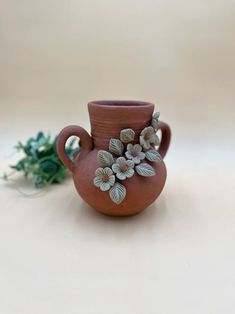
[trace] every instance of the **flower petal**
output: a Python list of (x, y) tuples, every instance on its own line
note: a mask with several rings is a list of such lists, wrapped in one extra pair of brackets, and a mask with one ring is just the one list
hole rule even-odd
[(154, 131), (153, 127), (149, 126), (150, 127), (147, 127), (142, 130), (140, 135), (144, 136), (147, 132), (148, 133), (153, 134), (154, 132)]
[(133, 156), (132, 155), (128, 150), (125, 154), (128, 159), (133, 159)]
[(120, 158), (117, 158), (116, 162), (119, 166), (120, 165), (126, 162), (126, 159), (123, 157), (118, 157)]
[(113, 175), (112, 174), (109, 178), (109, 183), (112, 187), (114, 185), (115, 181), (115, 176)]
[(114, 173), (113, 172), (109, 167), (105, 167), (107, 168), (104, 168), (105, 174), (108, 174), (106, 175), (110, 176)]
[(143, 136), (140, 136), (140, 143), (144, 148), (145, 149), (149, 149), (151, 147), (149, 142), (144, 139)]
[(139, 157), (135, 157), (132, 159), (135, 164), (139, 164), (140, 162), (140, 161)]
[(110, 188), (110, 184), (107, 182), (102, 182), (100, 185), (100, 190), (104, 191), (108, 191)]
[(134, 148), (134, 151), (139, 152), (143, 151), (142, 150), (142, 149), (141, 145), (137, 144), (135, 144), (133, 148)]
[(101, 168), (96, 169), (95, 174), (96, 176), (100, 176), (104, 174), (105, 174), (105, 173), (104, 169), (100, 167)]
[(141, 152), (138, 154), (138, 158), (141, 160), (143, 160), (145, 157), (145, 153), (143, 152)]
[(133, 176), (134, 174), (134, 169), (128, 169), (125, 173), (126, 177), (129, 178)]
[(133, 148), (133, 146), (130, 142), (128, 145), (127, 143), (127, 151), (130, 151), (131, 152)]
[(112, 168), (113, 172), (117, 173), (120, 172), (120, 166), (116, 163), (112, 165)]
[(128, 160), (127, 159), (126, 164), (128, 167), (129, 168), (133, 168), (134, 166), (134, 162), (132, 160)]
[(141, 131), (140, 135), (143, 136), (144, 136), (147, 131), (147, 128), (145, 128)]
[(159, 145), (160, 142), (158, 136), (154, 133), (151, 137), (151, 138), (150, 142), (156, 145)]
[(149, 133), (152, 134), (154, 133), (154, 130), (152, 126), (148, 126), (150, 127), (147, 127), (147, 132), (151, 132)]
[(93, 182), (96, 187), (100, 187), (100, 186), (103, 182), (101, 178), (102, 177), (96, 176), (93, 180)]
[(125, 180), (126, 178), (126, 173), (125, 173), (120, 172), (116, 174), (117, 178), (121, 180)]

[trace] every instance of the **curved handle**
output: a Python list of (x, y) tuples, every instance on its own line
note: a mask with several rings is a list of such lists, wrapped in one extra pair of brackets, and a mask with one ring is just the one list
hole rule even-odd
[(91, 137), (86, 130), (81, 127), (75, 125), (71, 125), (66, 127), (62, 129), (57, 138), (57, 150), (59, 157), (63, 163), (69, 170), (73, 172), (76, 166), (74, 162), (68, 157), (66, 153), (65, 146), (67, 139), (72, 136), (76, 136), (80, 138), (81, 148), (81, 150), (79, 154), (80, 156), (85, 155), (91, 151), (93, 147), (93, 143)]
[(159, 121), (158, 125), (158, 129), (160, 129), (162, 133), (162, 136), (159, 148), (158, 149), (159, 154), (164, 158), (168, 150), (170, 144), (171, 138), (171, 130), (168, 124), (165, 123), (161, 121)]

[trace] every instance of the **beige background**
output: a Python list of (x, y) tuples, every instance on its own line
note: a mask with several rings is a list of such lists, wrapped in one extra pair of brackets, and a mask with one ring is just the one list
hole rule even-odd
[(136, 99), (152, 101), (161, 112), (161, 117), (171, 125), (173, 132), (172, 147), (166, 159), (168, 170), (168, 180), (164, 191), (158, 201), (141, 215), (128, 219), (114, 219), (100, 215), (86, 206), (75, 192), (72, 181), (68, 179), (64, 184), (53, 188), (39, 197), (25, 198), (14, 189), (19, 184), (24, 191), (31, 192), (30, 186), (19, 179), (10, 184), (0, 183), (0, 314), (118, 313), (135, 314), (151, 313), (204, 314), (233, 314), (235, 306), (235, 254), (234, 250), (235, 234), (235, 164), (234, 127), (235, 109), (235, 1), (186, 1), (152, 0), (140, 1), (123, 0), (33, 1), (0, 0), (0, 172), (4, 171), (18, 156), (10, 157), (13, 145), (20, 139), (24, 140), (39, 130), (50, 131), (55, 134), (64, 126), (74, 122), (90, 129), (86, 104), (91, 99)]

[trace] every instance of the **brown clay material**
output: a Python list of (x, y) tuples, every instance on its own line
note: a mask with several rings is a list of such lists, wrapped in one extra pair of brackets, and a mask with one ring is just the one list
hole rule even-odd
[[(76, 189), (85, 202), (97, 210), (105, 214), (116, 216), (123, 216), (132, 215), (140, 212), (155, 201), (163, 189), (166, 179), (166, 168), (164, 162), (151, 164), (156, 171), (156, 175), (149, 177), (143, 177), (136, 174), (132, 177), (121, 183), (126, 187), (127, 193), (125, 199), (118, 205), (111, 201), (108, 192), (103, 192), (92, 183), (95, 175), (95, 171), (99, 166), (97, 159), (97, 154), (100, 149), (104, 150), (108, 150), (109, 140), (112, 138), (119, 138), (121, 129), (132, 128), (135, 132), (135, 140), (131, 143), (138, 143), (140, 133), (145, 127), (150, 125), (154, 109), (154, 105), (150, 103), (138, 101), (91, 101), (88, 105), (91, 127), (91, 136), (82, 128), (78, 126), (67, 126), (60, 132), (57, 142), (57, 148), (59, 156), (66, 167), (72, 172)], [(72, 162), (67, 156), (65, 150), (65, 142), (72, 135), (79, 136), (81, 144), (81, 151), (76, 161)], [(166, 154), (170, 143), (171, 133), (169, 126), (163, 122), (159, 122), (159, 127), (162, 133), (162, 138), (158, 151), (163, 158)]]

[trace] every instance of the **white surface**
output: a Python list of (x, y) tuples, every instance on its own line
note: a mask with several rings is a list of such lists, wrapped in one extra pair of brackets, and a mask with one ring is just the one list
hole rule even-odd
[[(24, 198), (8, 185), (1, 184), (0, 235), (1, 256), (0, 261), (0, 312), (4, 314), (21, 313), (155, 313), (159, 310), (162, 313), (219, 313), (233, 314), (235, 305), (234, 293), (235, 285), (235, 254), (234, 250), (235, 232), (234, 192), (235, 186), (235, 169), (230, 147), (223, 144), (223, 150), (213, 144), (211, 137), (206, 141), (201, 138), (199, 146), (173, 137), (172, 147), (166, 160), (169, 175), (164, 191), (157, 202), (142, 214), (126, 219), (117, 219), (104, 216), (87, 207), (77, 194), (70, 179), (60, 186), (53, 187), (49, 192), (37, 198)], [(190, 129), (186, 132), (190, 135)], [(2, 161), (6, 164), (6, 158)]]
[(153, 101), (162, 114), (162, 119), (171, 125), (173, 132), (172, 145), (166, 159), (168, 177), (165, 189), (156, 203), (140, 215), (125, 219), (115, 219), (98, 214), (83, 203), (77, 194), (70, 179), (39, 197), (25, 198), (12, 188), (18, 184), (27, 192), (29, 188), (20, 178), (13, 184), (0, 183), (0, 314), (157, 314), (234, 314), (235, 304), (235, 155), (234, 138), (235, 130), (234, 57), (235, 53), (234, 38), (234, 1), (178, 1), (174, 3), (170, 1), (123, 1), (11, 1), (5, 0), (1, 2), (0, 115), (0, 171), (6, 171), (7, 165), (18, 157), (8, 158), (17, 140), (24, 140), (41, 129), (56, 134), (63, 126), (73, 123), (89, 128), (86, 104), (90, 99), (139, 99)]

